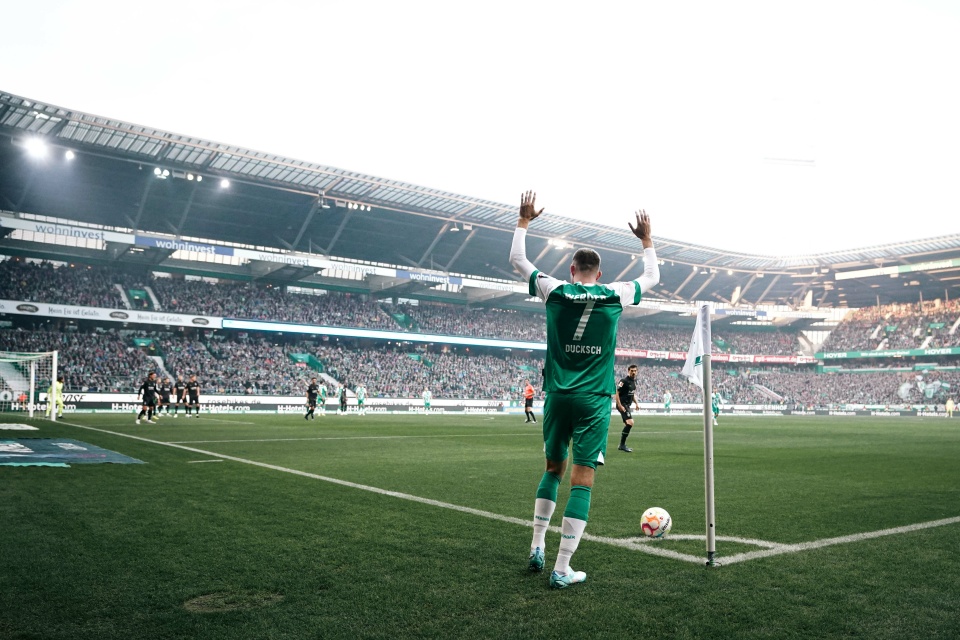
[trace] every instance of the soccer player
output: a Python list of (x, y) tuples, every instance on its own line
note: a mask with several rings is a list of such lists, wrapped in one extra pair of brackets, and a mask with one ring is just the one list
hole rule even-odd
[(307, 411), (305, 415), (305, 419), (315, 419), (315, 411), (319, 394), (319, 388), (317, 382), (317, 377), (312, 377), (306, 391), (306, 401)]
[(355, 391), (357, 396), (358, 410), (358, 415), (365, 415), (365, 409), (366, 389), (362, 383), (357, 386)]
[(534, 388), (529, 380), (525, 380), (523, 393), (524, 397), (524, 406), (526, 418), (525, 423), (537, 423), (533, 410), (533, 402), (535, 394)]
[(136, 420), (136, 424), (140, 424), (141, 419), (146, 415), (147, 419), (152, 422), (158, 422), (154, 414), (157, 398), (157, 385), (155, 372), (150, 372), (142, 384), (138, 391), (137, 398), (143, 397), (142, 409)]
[(169, 378), (164, 377), (157, 388), (159, 396), (159, 401), (156, 413), (157, 417), (160, 417), (165, 406), (168, 417), (170, 413), (169, 410), (172, 387)]
[(199, 418), (199, 406), (200, 384), (197, 380), (195, 373), (189, 379), (185, 386), (187, 398), (186, 409), (186, 414), (188, 418), (190, 415), (191, 407), (195, 413), (195, 417)]
[(178, 375), (174, 388), (174, 395), (176, 399), (176, 403), (174, 407), (174, 418), (178, 418), (178, 410), (182, 404), (186, 410), (186, 385), (183, 380), (181, 375)]
[(952, 398), (948, 398), (945, 404), (946, 418), (952, 418), (955, 408), (955, 404)]
[(56, 406), (57, 418), (62, 418), (64, 411), (64, 402), (63, 395), (64, 379), (62, 375), (58, 375), (56, 381), (48, 388), (47, 395), (47, 401), (46, 416), (49, 417)]
[(321, 416), (325, 416), (325, 408), (327, 400), (327, 390), (325, 384), (319, 384), (319, 401)]
[(651, 222), (646, 212), (636, 212), (636, 226), (628, 225), (644, 248), (644, 273), (635, 281), (600, 284), (600, 255), (592, 249), (578, 249), (569, 268), (572, 283), (559, 280), (539, 271), (526, 257), (525, 242), (528, 225), (544, 211), (535, 209), (535, 194), (528, 192), (523, 195), (510, 255), (511, 263), (529, 283), (529, 293), (544, 299), (547, 317), (547, 343), (544, 390), (546, 394), (543, 431), (546, 468), (537, 491), (533, 522), (533, 535), (528, 563), (530, 571), (541, 571), (544, 564), (545, 536), (556, 504), (558, 487), (567, 467), (568, 448), (572, 437), (573, 446), (570, 496), (563, 516), (561, 541), (550, 582), (552, 588), (563, 588), (585, 581), (586, 573), (572, 570), (570, 563), (587, 523), (596, 467), (603, 463), (610, 419), (610, 397), (615, 391), (614, 361), (618, 321), (625, 306), (639, 304), (643, 294), (659, 282), (659, 270), (651, 236)]
[(670, 414), (671, 412), (672, 399), (672, 395), (669, 390), (665, 391), (663, 396), (664, 410), (666, 414)]
[(422, 394), (422, 397), (424, 405), (424, 412), (427, 413), (430, 411), (431, 406), (432, 394), (428, 388), (425, 388)]
[(718, 391), (714, 391), (711, 395), (713, 418), (712, 422), (713, 426), (718, 426), (718, 422), (717, 419), (720, 413), (722, 398)]
[(338, 391), (339, 401), (339, 412), (343, 415), (347, 415), (347, 388), (345, 384), (341, 384)]
[(636, 378), (639, 368), (635, 365), (629, 365), (627, 371), (627, 375), (618, 382), (617, 387), (617, 392), (615, 396), (616, 404), (624, 425), (618, 450), (629, 453), (634, 450), (626, 446), (626, 440), (634, 424), (634, 421), (630, 409), (632, 404), (639, 410), (639, 405), (636, 399)]

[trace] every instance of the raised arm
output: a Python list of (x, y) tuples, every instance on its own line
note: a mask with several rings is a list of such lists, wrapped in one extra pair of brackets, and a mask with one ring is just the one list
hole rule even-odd
[(535, 219), (544, 211), (542, 207), (538, 212), (535, 207), (536, 194), (530, 191), (522, 195), (516, 230), (514, 234), (510, 255), (510, 262), (520, 273), (525, 280), (529, 280), (536, 268), (526, 257), (525, 247), (526, 231), (530, 222)]
[(643, 209), (636, 213), (636, 227), (629, 223), (627, 224), (636, 237), (641, 240), (644, 251), (644, 273), (636, 279), (640, 286), (641, 293), (645, 293), (659, 282), (660, 275), (658, 262), (652, 240), (650, 218)]

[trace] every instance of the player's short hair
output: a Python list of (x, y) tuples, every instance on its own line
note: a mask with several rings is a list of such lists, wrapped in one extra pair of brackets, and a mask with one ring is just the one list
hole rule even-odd
[(631, 364), (627, 366), (628, 371), (632, 369), (638, 369), (638, 366), (635, 364)]
[(580, 248), (575, 253), (573, 257), (573, 264), (577, 271), (585, 273), (596, 271), (599, 269), (601, 261), (599, 253), (593, 249), (585, 248)]

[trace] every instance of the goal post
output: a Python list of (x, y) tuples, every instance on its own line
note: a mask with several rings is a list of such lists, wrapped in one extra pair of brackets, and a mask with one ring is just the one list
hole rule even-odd
[[(32, 419), (37, 411), (48, 409), (52, 420), (56, 420), (58, 408), (55, 396), (59, 395), (62, 404), (62, 389), (57, 393), (55, 383), (58, 376), (58, 352), (12, 352), (0, 351), (0, 412), (26, 412), (28, 417)], [(50, 395), (52, 388), (56, 392)]]

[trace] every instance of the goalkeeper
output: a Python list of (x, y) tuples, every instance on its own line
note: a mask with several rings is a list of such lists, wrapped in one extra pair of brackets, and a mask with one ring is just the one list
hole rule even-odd
[(57, 415), (58, 418), (62, 418), (64, 411), (64, 404), (63, 393), (64, 379), (62, 375), (58, 375), (56, 382), (52, 383), (47, 392), (47, 399), (46, 416), (49, 418), (54, 407), (56, 403)]

